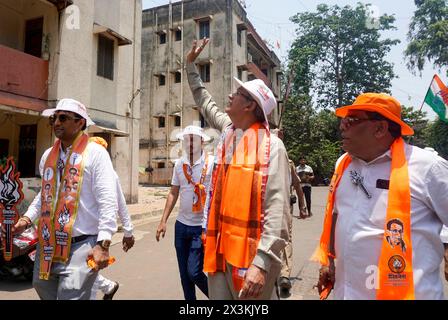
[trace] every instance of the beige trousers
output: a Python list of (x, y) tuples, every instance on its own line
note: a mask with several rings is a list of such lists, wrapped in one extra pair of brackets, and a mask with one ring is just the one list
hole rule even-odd
[[(238, 293), (234, 289), (232, 278), (232, 266), (226, 263), (226, 272), (217, 272), (213, 274), (208, 274), (209, 300), (238, 300)], [(280, 273), (281, 265), (279, 264), (272, 264), (271, 269), (267, 276), (265, 286), (261, 295), (258, 298), (250, 300), (278, 300), (279, 298), (277, 290), (277, 279)]]

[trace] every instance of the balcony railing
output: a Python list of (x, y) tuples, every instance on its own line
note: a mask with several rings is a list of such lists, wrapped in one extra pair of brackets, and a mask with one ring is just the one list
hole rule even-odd
[(0, 45), (0, 80), (0, 104), (37, 111), (41, 111), (47, 108), (48, 91), (48, 87), (47, 83), (49, 71), (48, 62), (44, 60), (14, 49)]

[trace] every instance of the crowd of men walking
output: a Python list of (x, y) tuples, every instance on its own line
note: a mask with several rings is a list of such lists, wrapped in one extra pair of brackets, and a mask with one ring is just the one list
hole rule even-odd
[[(191, 91), (197, 106), (208, 124), (222, 133), (214, 155), (205, 154), (204, 145), (210, 139), (200, 127), (188, 126), (177, 136), (182, 143), (183, 155), (174, 166), (171, 188), (156, 235), (157, 242), (167, 233), (167, 221), (178, 199), (181, 203), (174, 230), (175, 246), (182, 288), (186, 300), (196, 300), (196, 286), (210, 299), (279, 299), (279, 290), (287, 293), (291, 289), (292, 241), (299, 241), (301, 235), (292, 235), (292, 208), (297, 202), (300, 218), (312, 217), (311, 194), (314, 172), (303, 157), (297, 167), (289, 159), (282, 140), (283, 130), (269, 126), (268, 116), (277, 105), (274, 95), (267, 85), (260, 79), (243, 82), (236, 78), (237, 90), (229, 96), (229, 104), (221, 111), (204, 85), (196, 68), (195, 61), (209, 41), (194, 42), (186, 60), (186, 70)], [(338, 159), (331, 181), (320, 243), (313, 256), (321, 265), (317, 287), (323, 300), (334, 289), (334, 299), (443, 299), (443, 285), (439, 268), (446, 250), (440, 237), (442, 226), (448, 224), (448, 162), (430, 151), (407, 144), (402, 137), (413, 135), (413, 129), (401, 119), (401, 103), (391, 96), (380, 93), (363, 93), (350, 105), (335, 109), (339, 118), (344, 154)], [(92, 299), (92, 287), (104, 289), (105, 299), (111, 299), (120, 285), (99, 275), (98, 271), (113, 263), (109, 253), (112, 234), (117, 231), (116, 213), (125, 225), (123, 251), (133, 247), (132, 227), (119, 183), (103, 141), (90, 139), (83, 131), (93, 123), (84, 104), (72, 99), (62, 99), (55, 108), (44, 111), (49, 118), (58, 141), (41, 158), (42, 190), (14, 227), (15, 232), (21, 232), (34, 221), (38, 221), (39, 242), (34, 271), (33, 285), (41, 299)]]

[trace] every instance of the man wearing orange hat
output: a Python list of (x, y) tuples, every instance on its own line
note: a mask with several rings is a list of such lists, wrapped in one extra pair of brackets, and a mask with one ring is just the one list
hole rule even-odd
[(208, 273), (209, 295), (210, 299), (278, 299), (276, 284), (281, 268), (281, 254), (289, 239), (288, 225), (291, 218), (289, 190), (289, 166), (286, 150), (281, 140), (275, 134), (270, 134), (267, 116), (277, 105), (274, 95), (261, 79), (244, 82), (234, 78), (238, 88), (230, 97), (224, 113), (219, 109), (202, 82), (195, 66), (194, 62), (209, 40), (205, 38), (198, 48), (195, 41), (187, 57), (187, 68), (189, 85), (196, 103), (203, 116), (212, 127), (222, 132), (215, 158), (213, 175), (209, 195), (209, 208), (206, 214), (207, 224), (205, 242), (204, 271)]
[(444, 251), (439, 235), (442, 225), (448, 222), (448, 162), (439, 157), (434, 157), (430, 152), (405, 143), (402, 136), (411, 135), (415, 132), (401, 118), (401, 105), (397, 100), (386, 94), (367, 93), (359, 95), (354, 104), (336, 109), (336, 115), (341, 118), (340, 128), (343, 148), (346, 152), (337, 162), (335, 172), (331, 182), (322, 236), (313, 258), (322, 264), (318, 286), (321, 298), (325, 298), (333, 286), (335, 299), (443, 299), (443, 287), (439, 270)]

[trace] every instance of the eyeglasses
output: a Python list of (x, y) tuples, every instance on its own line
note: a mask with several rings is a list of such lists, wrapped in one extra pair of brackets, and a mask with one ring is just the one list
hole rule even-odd
[(53, 115), (49, 117), (49, 121), (50, 125), (53, 125), (56, 121), (58, 118), (60, 122), (63, 123), (68, 120), (78, 120), (82, 119), (79, 117), (75, 117), (65, 114), (60, 114), (58, 115)]
[(379, 121), (380, 119), (361, 118), (351, 117), (352, 116), (348, 116), (346, 117), (341, 119), (341, 124), (345, 126), (350, 127), (355, 126), (365, 121)]
[(250, 101), (253, 101), (254, 100), (251, 96), (247, 95), (242, 92), (237, 90), (235, 94), (235, 95), (239, 95), (245, 98)]

